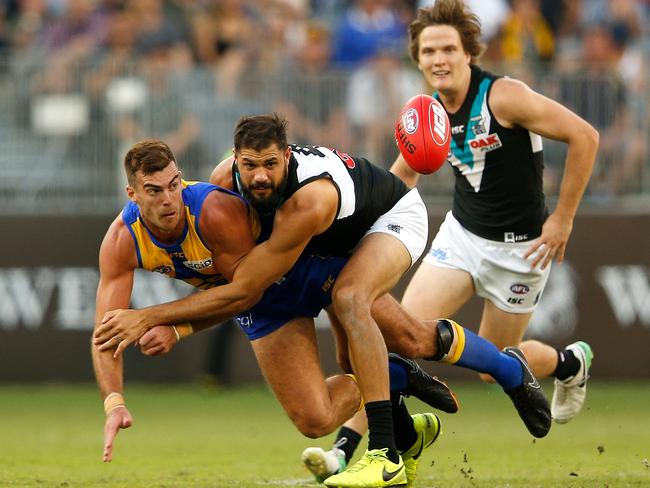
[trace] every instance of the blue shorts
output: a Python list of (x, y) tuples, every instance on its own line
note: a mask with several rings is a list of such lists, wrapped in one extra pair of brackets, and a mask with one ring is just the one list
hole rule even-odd
[(349, 257), (326, 257), (310, 254), (303, 254), (288, 273), (266, 290), (262, 298), (253, 308), (236, 316), (235, 320), (252, 341), (263, 337), (278, 329), (288, 322), (299, 317), (316, 317), (325, 308), (331, 304), (331, 295), (333, 286), (341, 270), (348, 261)]

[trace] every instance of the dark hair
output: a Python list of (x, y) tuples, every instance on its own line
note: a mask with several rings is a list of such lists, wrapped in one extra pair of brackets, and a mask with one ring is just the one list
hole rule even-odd
[(148, 139), (136, 143), (127, 153), (124, 160), (124, 166), (129, 184), (133, 186), (135, 183), (135, 175), (139, 170), (148, 175), (163, 170), (172, 162), (176, 162), (173, 153), (167, 144), (160, 140), (152, 139)]
[(234, 148), (237, 153), (242, 148), (249, 148), (259, 152), (274, 143), (282, 150), (288, 147), (287, 136), (287, 129), (288, 121), (281, 115), (275, 112), (270, 114), (251, 116), (245, 116), (239, 119), (234, 132)]
[(409, 26), (409, 51), (413, 60), (417, 63), (419, 58), (419, 36), (425, 28), (434, 25), (449, 25), (458, 31), (464, 51), (471, 56), (470, 64), (475, 66), (485, 47), (480, 41), (481, 31), (481, 24), (479, 18), (465, 6), (462, 0), (437, 0), (434, 5), (419, 9), (416, 18)]

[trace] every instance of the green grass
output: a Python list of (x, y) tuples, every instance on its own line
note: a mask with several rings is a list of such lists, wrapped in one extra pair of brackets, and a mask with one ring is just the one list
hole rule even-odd
[[(316, 487), (298, 460), (301, 450), (310, 445), (329, 446), (332, 436), (316, 443), (299, 435), (265, 387), (218, 389), (193, 386), (127, 386), (127, 399), (135, 425), (118, 435), (112, 464), (101, 463), (103, 412), (95, 386), (50, 385), (46, 386), (0, 386), (0, 487), (250, 487), (271, 486)], [(650, 486), (650, 383), (590, 384), (587, 409), (568, 425), (556, 425), (545, 439), (533, 441), (500, 389), (475, 382), (456, 386), (462, 409), (457, 415), (442, 415), (443, 435), (424, 455), (415, 487), (589, 487)], [(408, 400), (412, 411), (424, 409), (420, 402)], [(552, 392), (552, 384), (546, 383), (546, 393)]]

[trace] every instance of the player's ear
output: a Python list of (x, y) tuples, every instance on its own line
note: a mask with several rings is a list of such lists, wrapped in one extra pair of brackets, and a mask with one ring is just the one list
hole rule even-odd
[(285, 151), (284, 158), (285, 156), (285, 160), (288, 164), (289, 159), (290, 161), (291, 153), (291, 149), (288, 145)]
[(128, 197), (131, 201), (135, 202), (135, 191), (134, 189), (131, 185), (127, 185), (125, 189)]

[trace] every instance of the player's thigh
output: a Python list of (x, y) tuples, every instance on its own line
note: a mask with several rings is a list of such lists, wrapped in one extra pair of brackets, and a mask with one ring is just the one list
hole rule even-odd
[(479, 331), (479, 335), (493, 343), (500, 349), (502, 349), (507, 346), (518, 346), (522, 339), (531, 316), (532, 312), (519, 314), (505, 311), (498, 308), (489, 300), (484, 300), (484, 306)]
[(467, 272), (459, 269), (434, 265), (426, 262), (422, 262), (406, 288), (402, 301), (402, 306), (417, 318), (422, 320), (429, 319), (446, 318), (455, 315), (462, 306), (472, 297), (475, 292), (472, 276)]
[(333, 298), (336, 308), (337, 293), (344, 289), (351, 287), (357, 290), (362, 290), (364, 298), (375, 298), (393, 288), (403, 274), (407, 271), (411, 264), (411, 256), (407, 248), (399, 239), (389, 234), (381, 232), (376, 232), (365, 236), (337, 278), (333, 294)]
[(263, 375), (279, 401), (290, 416), (301, 409), (314, 409), (321, 405), (329, 400), (329, 395), (320, 363), (314, 324), (312, 318), (295, 318), (271, 334), (250, 342)]

